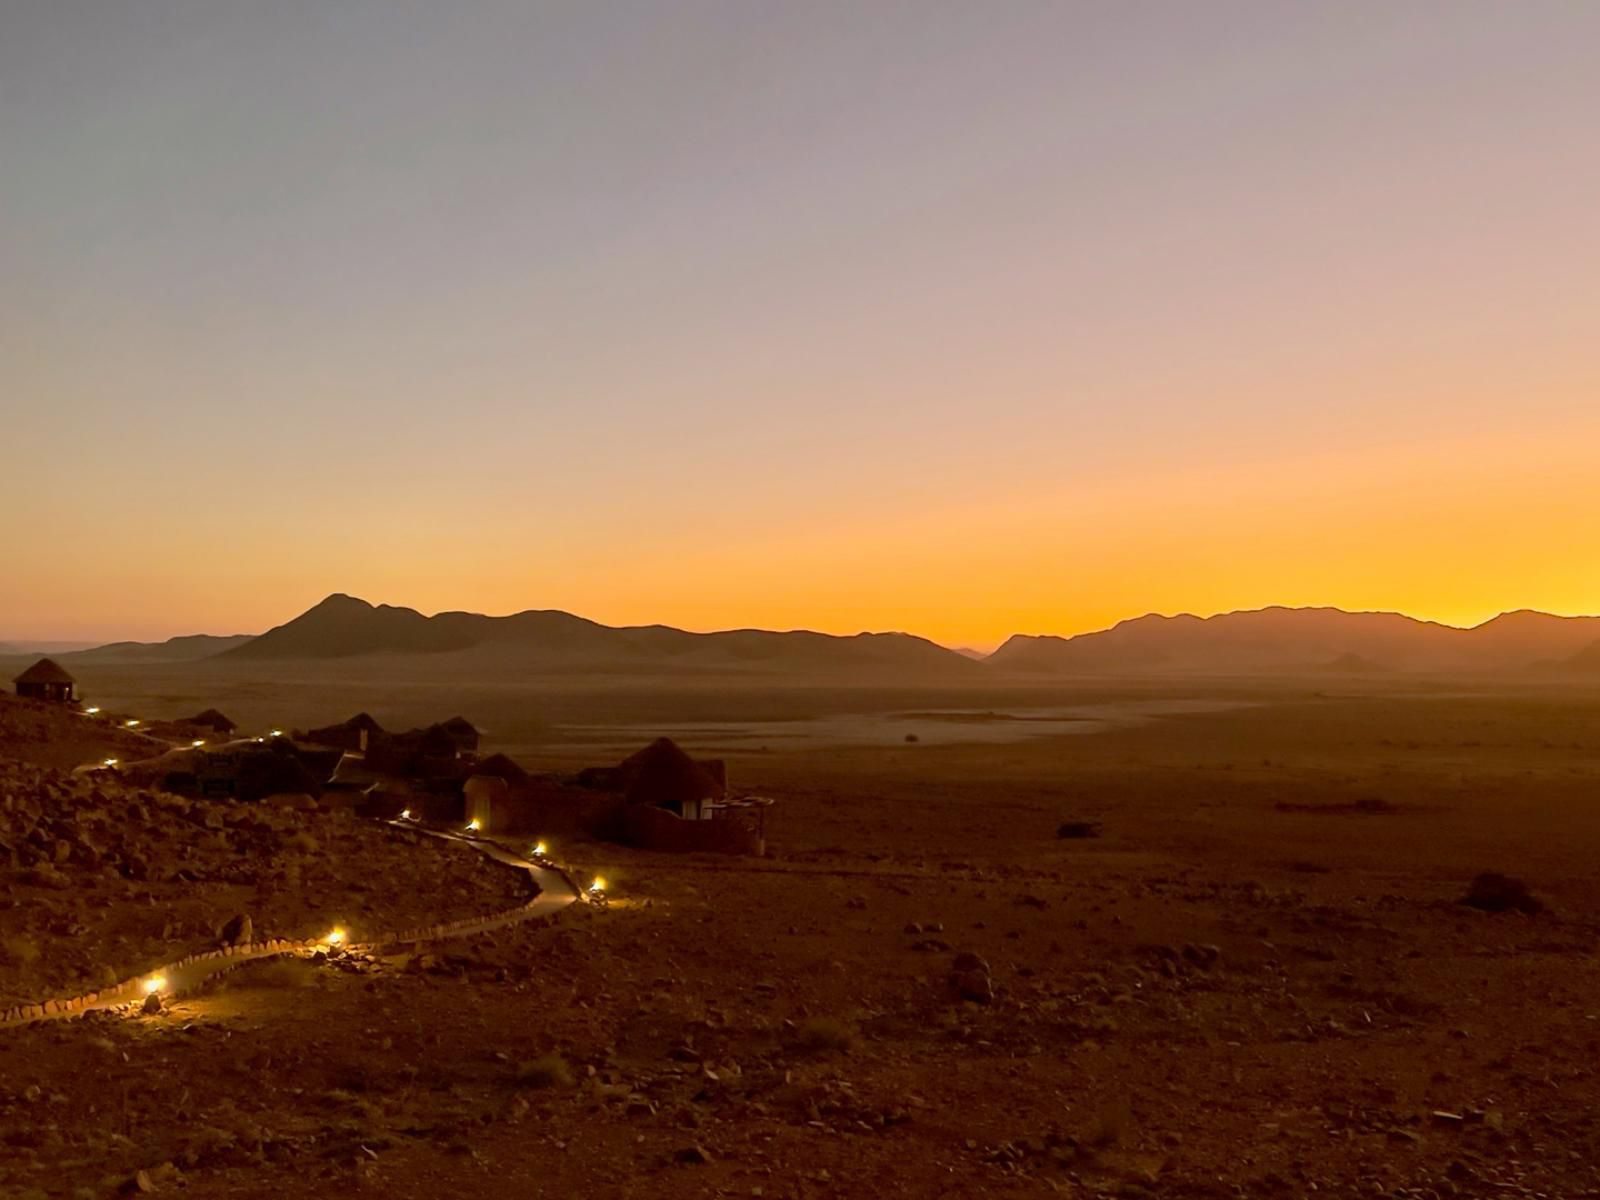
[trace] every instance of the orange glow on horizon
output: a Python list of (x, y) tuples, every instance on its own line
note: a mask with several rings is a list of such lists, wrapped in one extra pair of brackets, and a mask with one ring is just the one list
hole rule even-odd
[[(180, 37), (152, 36), (142, 5), (30, 5), (1, 44), (8, 90), (7, 300), (0, 378), (8, 456), (0, 476), (0, 644), (260, 633), (338, 591), (426, 612), (560, 609), (610, 625), (912, 632), (954, 647), (991, 648), (1015, 632), (1077, 634), (1150, 612), (1206, 614), (1278, 604), (1391, 610), (1468, 626), (1508, 609), (1600, 611), (1600, 304), (1597, 5), (1253, 5), (1235, 21), (1169, 4), (943, 6), (937, 20), (898, 6), (761, 6), (735, 22), (712, 6), (620, 25), (603, 5), (499, 5), (466, 23), (447, 5), (361, 9), (334, 54), (319, 23), (279, 23), (270, 5), (189, 5)], [(604, 103), (574, 103), (596, 78), (608, 81)]]

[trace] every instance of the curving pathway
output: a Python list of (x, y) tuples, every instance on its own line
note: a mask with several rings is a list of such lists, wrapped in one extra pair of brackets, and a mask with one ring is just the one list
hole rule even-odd
[[(150, 969), (109, 989), (22, 1006), (0, 1013), (0, 1028), (78, 1015), (85, 1012), (115, 1008), (144, 998), (146, 982), (159, 975), (165, 982), (159, 990), (165, 999), (192, 991), (205, 982), (251, 961), (286, 954), (302, 954), (328, 948), (324, 940), (273, 939), (204, 952)], [(582, 897), (578, 887), (558, 868), (537, 865), (493, 842), (391, 820), (390, 827), (466, 845), (504, 865), (525, 871), (539, 892), (523, 905), (482, 916), (399, 931), (386, 931), (370, 942), (351, 944), (347, 949), (372, 951), (387, 947), (471, 936), (531, 920), (552, 917)]]

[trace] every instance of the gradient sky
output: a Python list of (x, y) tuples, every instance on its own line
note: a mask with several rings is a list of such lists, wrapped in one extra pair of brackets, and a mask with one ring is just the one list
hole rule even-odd
[(1546, 2), (796, 3), (10, 0), (0, 23), (0, 637), (98, 638), (260, 630), (337, 590), (429, 610), (559, 607), (612, 623), (914, 630), (953, 644), (992, 645), (1013, 632), (1076, 632), (1142, 613), (1310, 603), (1399, 610), (1462, 624), (1521, 606), (1580, 613), (1600, 606), (1600, 3)]

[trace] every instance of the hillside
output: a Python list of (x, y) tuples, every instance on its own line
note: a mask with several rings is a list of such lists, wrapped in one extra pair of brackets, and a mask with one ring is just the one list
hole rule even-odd
[(1563, 661), (1559, 666), (1566, 671), (1582, 675), (1600, 675), (1600, 640), (1597, 640)]
[(898, 633), (865, 633), (843, 637), (806, 631), (737, 630), (697, 634), (664, 626), (610, 627), (560, 611), (530, 610), (501, 618), (455, 611), (426, 616), (412, 609), (371, 603), (345, 595), (333, 595), (289, 622), (223, 652), (219, 657), (230, 662), (337, 659), (371, 655), (458, 655), (476, 665), (527, 669), (690, 670), (768, 669), (801, 672), (887, 671), (912, 674), (970, 673), (982, 669), (963, 656), (919, 637)]
[(252, 635), (236, 635), (222, 636), (201, 634), (176, 637), (157, 643), (123, 641), (63, 654), (57, 656), (75, 663), (160, 662), (189, 662), (214, 656), (251, 642)]
[(1385, 612), (1353, 613), (1331, 608), (1288, 608), (1276, 607), (1208, 617), (1149, 615), (1120, 623), (1109, 630), (1069, 637), (1016, 635), (987, 660), (992, 667), (1011, 672), (1063, 674), (1152, 673), (1359, 670), (1366, 671), (1524, 671), (1553, 659), (1565, 659), (1600, 638), (1600, 617), (1562, 617), (1526, 611), (1506, 614), (1467, 630)]

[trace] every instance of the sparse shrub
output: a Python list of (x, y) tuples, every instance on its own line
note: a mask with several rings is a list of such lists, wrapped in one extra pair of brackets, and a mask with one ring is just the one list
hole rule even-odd
[(11, 967), (25, 967), (30, 966), (39, 959), (41, 953), (37, 943), (24, 935), (13, 935), (0, 941), (0, 965)]
[(1460, 902), (1464, 905), (1492, 913), (1517, 911), (1532, 915), (1543, 911), (1544, 904), (1533, 896), (1524, 882), (1516, 878), (1493, 872), (1486, 872), (1477, 876)]
[(1101, 827), (1099, 822), (1089, 821), (1065, 821), (1058, 826), (1057, 837), (1061, 839), (1082, 839), (1099, 837)]
[(920, 737), (915, 733), (907, 733), (904, 737), (904, 741), (909, 744), (915, 744), (920, 742)]
[(817, 1054), (833, 1051), (843, 1053), (848, 1052), (854, 1044), (855, 1034), (844, 1021), (830, 1017), (814, 1017), (805, 1021), (799, 1028), (796, 1040), (797, 1048), (804, 1053)]
[(1089, 1138), (1090, 1144), (1099, 1147), (1115, 1145), (1127, 1139), (1133, 1128), (1133, 1117), (1130, 1099), (1125, 1095), (1119, 1095), (1100, 1105), (1096, 1113), (1095, 1123)]
[(568, 1065), (560, 1055), (552, 1053), (519, 1065), (516, 1076), (516, 1083), (519, 1087), (540, 1089), (556, 1087), (570, 1087), (574, 1081), (572, 1073)]

